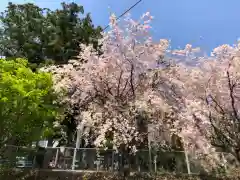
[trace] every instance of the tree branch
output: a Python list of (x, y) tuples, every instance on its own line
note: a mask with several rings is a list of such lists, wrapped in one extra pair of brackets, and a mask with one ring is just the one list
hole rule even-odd
[(134, 84), (133, 85), (134, 81), (134, 67), (132, 63), (131, 64), (131, 69), (130, 82), (131, 89), (134, 97), (135, 97), (135, 93)]
[(240, 119), (239, 119), (237, 111), (235, 106), (235, 102), (234, 95), (233, 96), (235, 84), (232, 84), (231, 81), (229, 71), (227, 71), (228, 85), (230, 93), (231, 103), (231, 104), (235, 118), (239, 121), (237, 122), (240, 122)]
[(123, 71), (124, 70), (121, 70), (118, 80), (117, 90), (117, 94), (118, 98), (120, 94), (120, 88), (121, 82)]

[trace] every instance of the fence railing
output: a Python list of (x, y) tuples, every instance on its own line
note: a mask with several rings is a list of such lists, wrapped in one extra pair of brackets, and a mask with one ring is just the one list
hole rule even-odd
[[(80, 170), (103, 171), (120, 171), (127, 168), (131, 171), (136, 172), (161, 172), (178, 173), (199, 174), (203, 170), (199, 162), (189, 155), (182, 151), (167, 152), (159, 151), (140, 150), (135, 153), (137, 154), (130, 154), (117, 152), (113, 150), (102, 150), (91, 148), (82, 148), (78, 149), (69, 147), (46, 148), (38, 149), (30, 148), (26, 147), (11, 146), (7, 147), (8, 156), (4, 158), (0, 158), (0, 166), (12, 167), (19, 168), (46, 168), (43, 162), (47, 162), (47, 168), (69, 170)], [(233, 157), (226, 153), (219, 153), (219, 155), (232, 164), (236, 163)]]

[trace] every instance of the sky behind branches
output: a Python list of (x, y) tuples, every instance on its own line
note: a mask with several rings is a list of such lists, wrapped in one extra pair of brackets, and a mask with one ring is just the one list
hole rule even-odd
[[(195, 46), (199, 46), (203, 49), (209, 51), (213, 48), (221, 44), (233, 44), (240, 36), (240, 0), (159, 0), (144, 0), (134, 8), (130, 12), (133, 18), (137, 18), (147, 11), (149, 11), (155, 17), (152, 24), (153, 28), (152, 30), (154, 39), (157, 40), (161, 38), (166, 38), (171, 39), (173, 48), (182, 47), (188, 43), (192, 44)], [(100, 25), (104, 27), (108, 24), (110, 12), (114, 12), (118, 16), (132, 5), (138, 1), (136, 0), (75, 0), (74, 2), (78, 3), (84, 6), (85, 12), (90, 12), (95, 25)], [(33, 2), (42, 7), (53, 9), (59, 8), (62, 1), (56, 0), (11, 0), (15, 3)], [(0, 0), (0, 11), (3, 11), (9, 1), (7, 0)], [(65, 0), (65, 2), (72, 2), (69, 0)]]

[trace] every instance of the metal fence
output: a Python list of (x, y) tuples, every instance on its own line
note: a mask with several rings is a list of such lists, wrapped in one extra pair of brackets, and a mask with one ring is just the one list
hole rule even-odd
[[(137, 154), (130, 154), (117, 152), (113, 150), (102, 150), (91, 148), (81, 148), (79, 149), (67, 147), (50, 148), (34, 149), (34, 148), (11, 146), (11, 148), (7, 150), (12, 152), (8, 154), (11, 154), (6, 158), (0, 158), (0, 166), (3, 166), (19, 168), (46, 168), (43, 163), (47, 161), (47, 168), (53, 169), (72, 170), (107, 171), (120, 171), (127, 168), (132, 172), (159, 172), (178, 173), (199, 174), (203, 170), (199, 162), (197, 161), (185, 152), (181, 151), (169, 152), (158, 151), (140, 150), (135, 153)], [(219, 153), (220, 156), (232, 164), (236, 163), (233, 157), (226, 153)]]

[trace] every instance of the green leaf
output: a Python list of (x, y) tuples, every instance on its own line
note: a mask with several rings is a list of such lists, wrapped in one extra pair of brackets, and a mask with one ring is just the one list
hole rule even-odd
[(25, 59), (17, 58), (18, 59), (6, 60), (0, 59), (0, 130), (0, 147), (3, 141), (9, 140), (13, 137), (17, 138), (15, 143), (19, 142), (24, 143), (28, 143), (34, 140), (38, 140), (46, 128), (48, 132), (51, 132), (52, 127), (52, 123), (59, 113), (60, 107), (55, 103), (53, 102), (57, 100), (57, 95), (53, 93), (52, 86), (52, 82), (51, 75), (47, 73), (39, 72), (34, 72), (28, 67), (28, 63)]

